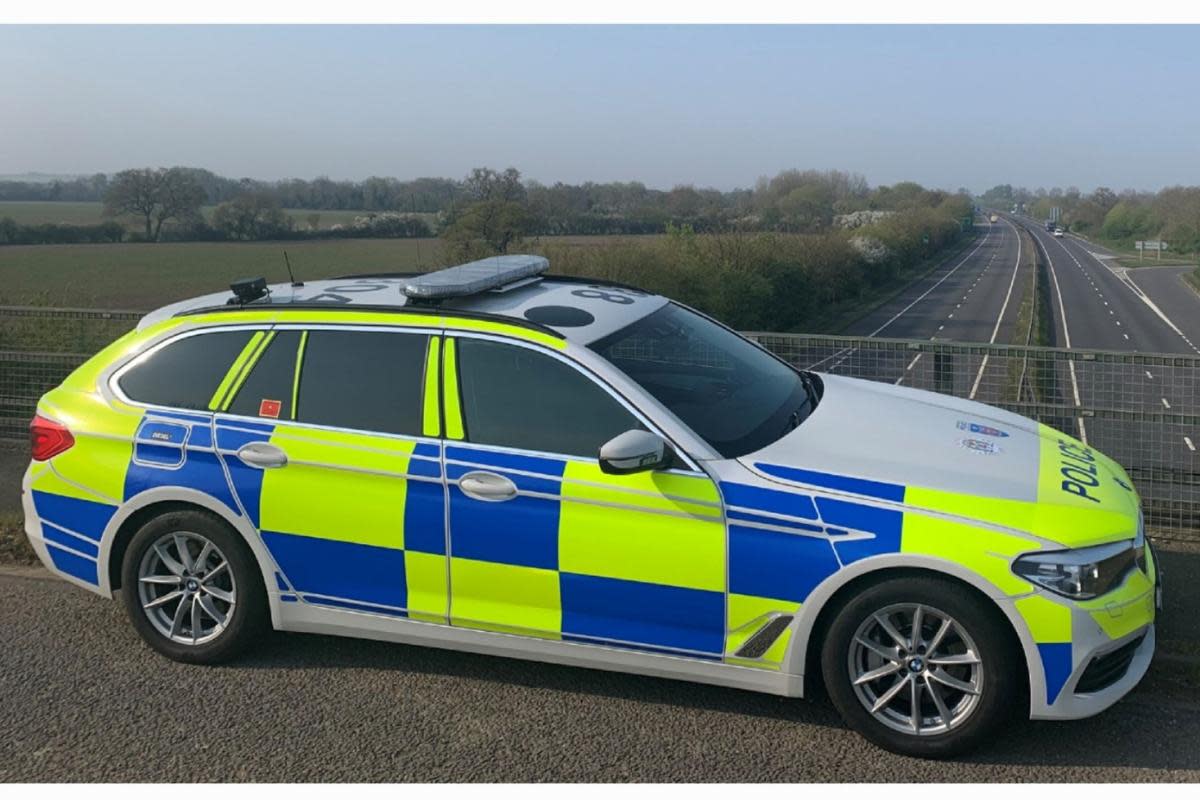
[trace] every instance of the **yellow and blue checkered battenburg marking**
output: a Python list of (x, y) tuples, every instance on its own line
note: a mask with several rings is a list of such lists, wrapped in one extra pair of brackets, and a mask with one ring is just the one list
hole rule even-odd
[[(399, 615), (444, 620), (449, 600), (446, 593), (444, 508), (439, 445), (350, 432), (221, 420), (216, 427), (223, 451), (229, 452), (255, 440), (273, 442), (288, 451), (290, 461), (286, 470), (264, 471), (242, 465), (235, 456), (226, 458), (237, 495), (292, 589), (309, 602)], [(331, 497), (353, 498), (352, 502), (330, 502)]]
[[(447, 477), (451, 482), (450, 513), (452, 624), (563, 639), (719, 657), (723, 648), (725, 620), (724, 537), (715, 490), (708, 478), (672, 475), (608, 476), (591, 463), (499, 452), (463, 446), (448, 446)], [(502, 504), (472, 499), (452, 482), (480, 468), (510, 479), (521, 493)]]

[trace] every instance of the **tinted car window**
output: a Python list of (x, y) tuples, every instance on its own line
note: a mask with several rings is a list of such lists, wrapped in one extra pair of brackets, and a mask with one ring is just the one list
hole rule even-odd
[(276, 333), (242, 385), (228, 409), (233, 414), (279, 419), (292, 419), (292, 397), (297, 365), (296, 358), (301, 335), (300, 331), (282, 331)]
[(155, 352), (145, 361), (134, 366), (122, 375), (118, 382), (121, 389), (130, 399), (144, 403), (193, 410), (206, 410), (215, 391), (231, 365), (249, 341), (253, 331), (227, 331), (193, 335), (172, 342)]
[(596, 459), (601, 445), (624, 431), (642, 427), (635, 417), (606, 391), (577, 370), (551, 357), (520, 347), (484, 340), (462, 339), (457, 342), (461, 397), (466, 437), (471, 442)]
[(689, 310), (671, 303), (590, 346), (650, 393), (721, 454), (731, 459), (763, 448), (798, 427), (817, 406), (822, 387), (818, 377), (796, 371), (751, 342)]
[(420, 436), (422, 428), (422, 398), (424, 365), (428, 336), (414, 334), (378, 332), (314, 330), (309, 332), (304, 348), (295, 418), (300, 421), (345, 428)]

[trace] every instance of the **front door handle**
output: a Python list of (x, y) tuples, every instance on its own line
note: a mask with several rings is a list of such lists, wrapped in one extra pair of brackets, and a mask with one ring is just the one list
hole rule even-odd
[(474, 499), (487, 502), (501, 502), (517, 496), (517, 486), (508, 478), (494, 473), (482, 471), (474, 471), (465, 474), (458, 480), (458, 484), (463, 493)]
[(241, 447), (237, 452), (237, 456), (242, 462), (251, 467), (262, 469), (280, 468), (286, 466), (288, 461), (286, 453), (279, 447), (266, 442), (252, 442)]

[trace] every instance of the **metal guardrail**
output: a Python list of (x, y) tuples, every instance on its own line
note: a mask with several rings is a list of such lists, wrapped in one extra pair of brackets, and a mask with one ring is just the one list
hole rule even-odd
[[(1162, 534), (1200, 541), (1200, 357), (1033, 347), (760, 332), (747, 335), (797, 367), (923, 389), (991, 404), (1032, 418), (1088, 442), (1125, 466), (1144, 498), (1148, 524)], [(62, 309), (0, 306), (0, 438), (24, 438), (38, 398), (103, 346), (133, 327), (142, 312), (93, 309)]]

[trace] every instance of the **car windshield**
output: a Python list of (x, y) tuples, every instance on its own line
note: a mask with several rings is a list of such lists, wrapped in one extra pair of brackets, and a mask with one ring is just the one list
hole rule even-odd
[(797, 371), (749, 341), (706, 318), (672, 302), (657, 311), (596, 342), (591, 347), (657, 399), (725, 458), (734, 458), (756, 451), (784, 436), (804, 421), (819, 401), (822, 385), (815, 375)]

